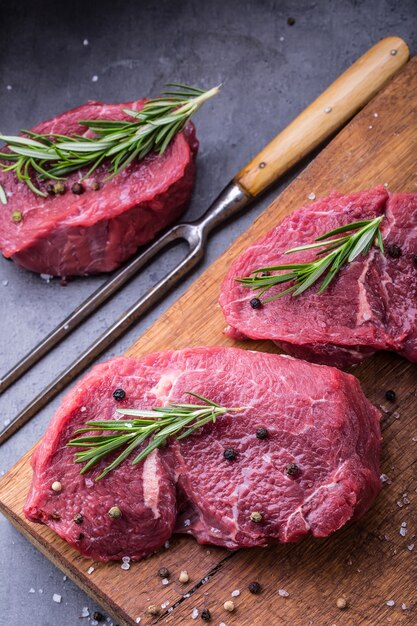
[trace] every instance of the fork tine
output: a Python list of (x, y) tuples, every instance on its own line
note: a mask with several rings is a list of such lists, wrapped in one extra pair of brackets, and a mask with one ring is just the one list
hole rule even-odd
[(186, 238), (183, 223), (171, 228), (157, 240), (114, 274), (86, 299), (67, 317), (48, 334), (31, 352), (27, 354), (0, 379), (0, 394), (6, 390), (38, 362), (41, 358), (66, 337), (88, 317), (110, 298), (124, 285), (137, 274), (140, 269), (164, 248), (175, 241)]
[[(6, 441), (10, 436), (28, 421), (72, 381), (106, 349), (117, 339), (153, 305), (157, 302), (161, 295), (169, 290), (200, 261), (204, 253), (203, 242), (198, 236), (190, 245), (190, 250), (182, 262), (178, 265), (145, 295), (139, 300), (120, 318), (114, 323), (81, 355), (72, 363), (19, 413), (0, 434), (0, 445)], [(190, 227), (190, 235), (198, 231), (198, 227)], [(187, 241), (192, 242), (191, 236)]]

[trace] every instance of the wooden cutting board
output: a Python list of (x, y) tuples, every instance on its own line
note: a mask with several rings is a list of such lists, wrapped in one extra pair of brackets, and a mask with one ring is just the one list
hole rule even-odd
[[(210, 608), (213, 625), (242, 626), (288, 625), (297, 626), (417, 624), (417, 366), (389, 353), (376, 355), (355, 370), (367, 395), (383, 412), (382, 428), (384, 436), (382, 470), (388, 477), (372, 510), (359, 522), (349, 525), (326, 540), (307, 539), (296, 545), (283, 545), (268, 549), (241, 550), (234, 553), (219, 548), (199, 546), (192, 538), (173, 538), (168, 548), (124, 572), (119, 563), (107, 564), (95, 563), (80, 556), (46, 527), (28, 522), (23, 516), (22, 508), (31, 478), (28, 452), (0, 482), (0, 508), (13, 524), (56, 565), (109, 612), (121, 626), (135, 624), (140, 616), (142, 625), (163, 623), (185, 625), (202, 623), (200, 618), (192, 619), (193, 609)], [(231, 261), (252, 241), (297, 207), (308, 202), (309, 195), (323, 196), (336, 188), (345, 193), (384, 183), (392, 191), (417, 191), (417, 56), (328, 146), (229, 249), (224, 255), (207, 270), (185, 294), (127, 353), (137, 357), (151, 351), (195, 345), (235, 345), (258, 350), (275, 351), (273, 345), (265, 342), (234, 343), (223, 335), (224, 320), (217, 304), (220, 283)], [(235, 613), (227, 613), (222, 606), (235, 589), (241, 594), (233, 598), (236, 608)], [(165, 587), (156, 573), (161, 566), (171, 571), (170, 583)], [(263, 593), (257, 596), (248, 593), (247, 585), (254, 580), (261, 582)], [(177, 581), (181, 569), (189, 570), (190, 583), (183, 585)], [(158, 617), (150, 617), (145, 610), (153, 603), (162, 610)], [(397, 392), (397, 402), (387, 403), (384, 395), (389, 388)], [(339, 597), (347, 598), (348, 606), (343, 612), (335, 605)], [(277, 592), (283, 589), (290, 594), (285, 598)]]

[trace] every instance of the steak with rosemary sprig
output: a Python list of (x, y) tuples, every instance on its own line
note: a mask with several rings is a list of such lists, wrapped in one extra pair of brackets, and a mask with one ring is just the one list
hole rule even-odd
[[(0, 249), (5, 257), (13, 259), (18, 265), (35, 272), (59, 276), (85, 275), (111, 271), (133, 255), (139, 247), (151, 241), (160, 231), (180, 217), (190, 200), (195, 178), (195, 159), (198, 147), (193, 124), (189, 123), (182, 133), (177, 134), (162, 155), (150, 153), (141, 161), (136, 160), (110, 179), (109, 163), (105, 161), (85, 180), (81, 180), (91, 166), (78, 170), (68, 175), (63, 182), (42, 179), (32, 170), (33, 184), (48, 197), (38, 197), (23, 181), (19, 181), (15, 173), (0, 171), (0, 184), (7, 195), (7, 205), (0, 205)], [(93, 136), (92, 132), (80, 125), (78, 121), (95, 119), (132, 120), (122, 109), (140, 110), (145, 105), (145, 99), (119, 104), (106, 104), (92, 101), (37, 125), (30, 131), (43, 135), (53, 134)]]
[[(346, 367), (359, 362), (379, 350), (394, 350), (412, 361), (417, 361), (417, 230), (417, 194), (397, 193), (389, 194), (382, 186), (371, 190), (345, 195), (334, 193), (295, 211), (259, 240), (255, 242), (235, 260), (230, 268), (221, 288), (220, 303), (228, 325), (225, 333), (235, 338), (270, 339), (291, 355), (320, 363)], [(291, 292), (269, 301), (292, 283), (274, 286), (259, 297), (257, 292), (236, 280), (249, 276), (256, 269), (291, 263), (306, 263), (316, 259), (317, 249), (309, 249), (290, 254), (284, 254), (290, 249), (312, 243), (323, 234), (341, 226), (363, 220), (371, 220), (383, 215), (380, 225), (383, 251), (375, 241), (367, 253), (344, 265), (324, 291), (320, 292), (321, 279), (297, 296)], [(260, 300), (255, 309), (250, 303), (255, 297)]]
[[(138, 359), (119, 357), (97, 366), (81, 380), (64, 399), (33, 456), (33, 481), (25, 506), (25, 514), (30, 520), (46, 524), (84, 555), (105, 561), (126, 556), (139, 560), (162, 546), (172, 533), (190, 534), (203, 544), (212, 544), (232, 549), (298, 541), (305, 535), (325, 537), (366, 512), (379, 492), (380, 415), (365, 397), (356, 378), (337, 369), (313, 364), (287, 357), (231, 348), (201, 347), (151, 354)], [(79, 473), (83, 466), (76, 462), (75, 449), (66, 445), (87, 422), (114, 420), (127, 408), (146, 409), (190, 402), (189, 390), (222, 406), (237, 409), (218, 416), (215, 422), (206, 423), (183, 439), (173, 437), (138, 464), (132, 465), (133, 458), (150, 442), (144, 441), (120, 464), (96, 481), (114, 456), (105, 456), (84, 473)]]

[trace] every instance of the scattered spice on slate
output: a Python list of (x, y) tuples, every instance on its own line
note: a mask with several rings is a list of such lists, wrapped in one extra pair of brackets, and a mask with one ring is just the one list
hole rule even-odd
[(103, 614), (98, 611), (95, 611), (93, 614), (93, 619), (98, 622), (105, 620)]
[(396, 393), (395, 391), (390, 389), (386, 391), (385, 396), (386, 400), (390, 402), (395, 402), (396, 398)]
[(226, 448), (223, 453), (223, 455), (225, 459), (230, 461), (236, 459), (237, 454), (235, 450), (232, 448)]
[(268, 438), (268, 432), (265, 428), (261, 427), (256, 430), (256, 437), (261, 440)]
[(293, 476), (297, 474), (299, 470), (297, 464), (293, 463), (289, 463), (286, 467), (286, 472), (288, 475)]
[(255, 581), (253, 582), (251, 582), (248, 586), (249, 592), (256, 595), (262, 592), (262, 588), (259, 582)]
[(119, 388), (117, 388), (113, 393), (113, 398), (117, 401), (121, 401), (126, 397), (126, 393), (123, 389)]
[(53, 185), (53, 189), (54, 193), (58, 195), (62, 195), (65, 193), (66, 189), (65, 185), (61, 182), (58, 182)]
[(262, 304), (259, 298), (252, 298), (250, 301), (250, 306), (254, 309), (258, 309), (262, 307)]
[(80, 195), (84, 192), (84, 188), (82, 184), (78, 182), (77, 182), (73, 184), (71, 188), (72, 193), (77, 194), (75, 195)]
[(287, 23), (289, 26), (293, 26), (294, 25), (296, 21), (295, 18), (291, 17), (288, 17), (287, 22)]
[(387, 247), (387, 251), (390, 257), (391, 256), (393, 258), (398, 258), (402, 256), (402, 252), (401, 248), (397, 245), (396, 244), (392, 244)]
[(77, 524), (82, 524), (83, 522), (83, 515), (80, 513), (78, 513), (74, 515), (73, 521)]
[(169, 578), (170, 574), (169, 570), (167, 568), (163, 567), (158, 570), (158, 576), (162, 578)]
[(235, 608), (234, 602), (229, 600), (225, 602), (223, 606), (225, 610), (229, 612), (233, 612)]
[(209, 609), (204, 609), (201, 614), (201, 618), (202, 620), (207, 622), (211, 621), (211, 613)]
[(337, 608), (341, 610), (343, 610), (347, 608), (347, 602), (346, 598), (343, 597), (339, 597), (336, 602)]
[(187, 571), (186, 570), (182, 570), (180, 573), (179, 578), (179, 582), (180, 582), (184, 584), (189, 582), (189, 576)]
[(150, 605), (147, 609), (147, 613), (151, 615), (155, 616), (159, 615), (160, 612), (159, 608), (155, 605)]
[(250, 520), (255, 523), (258, 523), (262, 521), (262, 514), (259, 512), (255, 511), (250, 514)]
[(108, 512), (109, 516), (115, 519), (117, 519), (121, 517), (122, 516), (122, 512), (120, 508), (118, 506), (114, 506), (110, 508)]

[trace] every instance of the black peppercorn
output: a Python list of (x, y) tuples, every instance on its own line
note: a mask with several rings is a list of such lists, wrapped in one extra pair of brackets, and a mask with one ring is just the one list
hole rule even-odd
[(98, 622), (103, 621), (104, 617), (103, 614), (97, 611), (96, 610), (93, 614), (93, 620), (97, 621)]
[(254, 309), (258, 309), (262, 307), (262, 303), (261, 303), (260, 299), (256, 298), (254, 298), (250, 300), (250, 306)]
[(385, 394), (385, 397), (387, 401), (391, 402), (395, 402), (396, 398), (396, 394), (394, 390), (387, 390)]
[(417, 254), (415, 254), (413, 259), (415, 264), (417, 265)]
[(77, 540), (80, 541), (84, 538), (84, 533), (80, 532), (77, 537)]
[(223, 453), (223, 455), (226, 460), (230, 460), (230, 461), (235, 459), (237, 455), (236, 451), (232, 448), (226, 448)]
[(211, 621), (211, 613), (208, 609), (204, 609), (201, 614), (201, 618), (202, 620), (207, 622)]
[(117, 388), (113, 393), (113, 398), (117, 401), (121, 401), (126, 397), (126, 393), (123, 389), (119, 388)]
[(59, 513), (54, 512), (54, 514), (53, 512), (51, 516), (54, 520), (58, 521), (61, 520), (61, 515)]
[(84, 188), (82, 184), (78, 182), (77, 182), (73, 184), (71, 188), (72, 193), (79, 195), (83, 193), (84, 192)]
[(46, 192), (50, 195), (52, 196), (55, 195), (54, 186), (50, 183), (46, 185)]
[(256, 595), (257, 594), (261, 593), (262, 589), (261, 584), (255, 581), (249, 584), (248, 588), (250, 592), (251, 593)]
[(158, 570), (158, 576), (162, 578), (169, 578), (170, 574), (169, 570), (167, 568), (163, 567)]
[(83, 522), (83, 515), (80, 513), (78, 513), (74, 516), (73, 521), (77, 524), (82, 524)]
[(293, 26), (295, 23), (295, 18), (291, 17), (288, 17), (287, 22), (287, 23), (289, 26)]
[(391, 256), (393, 258), (398, 258), (402, 256), (402, 252), (401, 248), (397, 245), (396, 244), (392, 244), (387, 247), (387, 251), (390, 257)]
[(291, 476), (293, 476), (297, 474), (299, 470), (298, 466), (294, 463), (289, 463), (286, 467), (286, 473)]
[(263, 428), (258, 428), (256, 431), (256, 436), (257, 438), (262, 440), (268, 438), (268, 432), (265, 428), (261, 427)]

